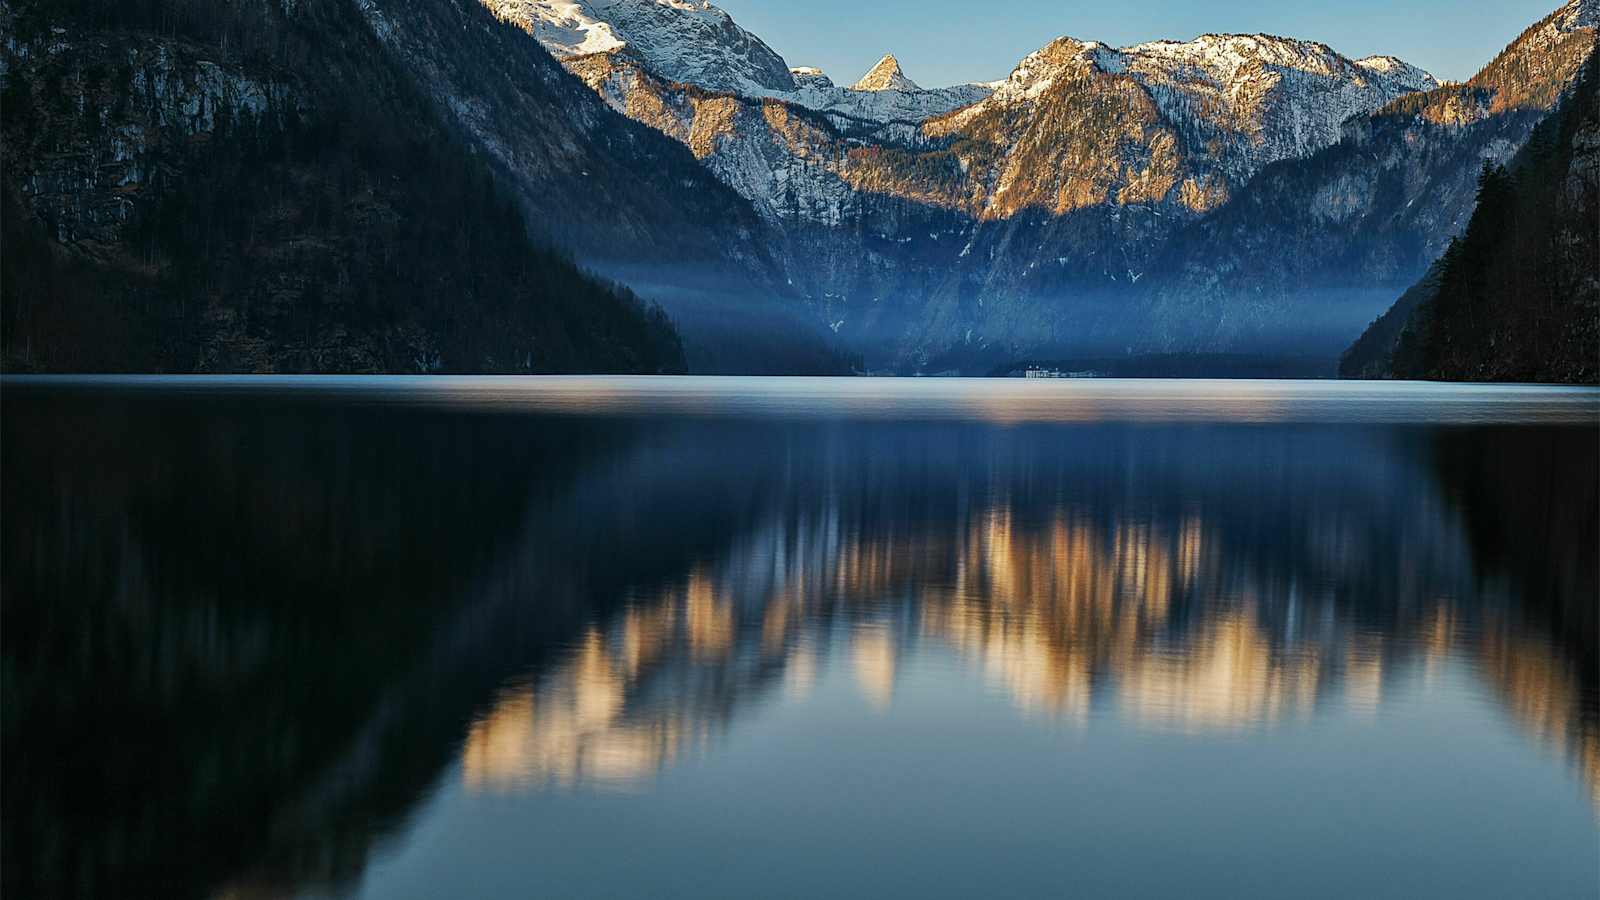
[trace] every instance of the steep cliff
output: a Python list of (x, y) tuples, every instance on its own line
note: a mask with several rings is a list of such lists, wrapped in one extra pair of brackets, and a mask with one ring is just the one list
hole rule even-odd
[(626, 282), (667, 310), (684, 336), (690, 367), (696, 371), (835, 373), (850, 371), (789, 285), (788, 271), (806, 263), (785, 252), (783, 240), (746, 200), (704, 168), (683, 144), (613, 111), (514, 24), (500, 20), (478, 0), (353, 0), (396, 63), (445, 114), (447, 119), (500, 175), (500, 185), (523, 204), (536, 231), (594, 270)]
[(558, 58), (608, 52), (627, 47), (664, 78), (719, 91), (749, 94), (794, 90), (795, 82), (784, 59), (757, 37), (738, 26), (726, 12), (704, 0), (681, 0), (663, 3), (657, 0), (482, 0), (496, 15), (523, 28)]

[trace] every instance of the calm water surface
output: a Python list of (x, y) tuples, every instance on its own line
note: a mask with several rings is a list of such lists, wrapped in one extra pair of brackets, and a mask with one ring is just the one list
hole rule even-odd
[(1571, 389), (1275, 382), (1096, 382), (672, 379), (6, 379), (0, 386), (3, 877), (6, 897), (965, 897), (969, 896), (1594, 898), (1600, 890), (1600, 600), (1600, 393)]

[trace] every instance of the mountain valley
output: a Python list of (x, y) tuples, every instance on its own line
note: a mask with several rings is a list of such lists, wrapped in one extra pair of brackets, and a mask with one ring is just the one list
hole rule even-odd
[[(7, 368), (86, 366), (120, 337), (87, 337), (80, 324), (108, 318), (23, 295), (86, 277), (129, 329), (184, 334), (156, 358), (119, 357), (102, 365), (179, 370), (538, 371), (536, 342), (489, 349), (494, 326), (466, 352), (443, 353), (440, 335), (495, 304), (528, 307), (475, 248), (452, 254), (461, 274), (432, 283), (462, 298), (420, 318), (379, 298), (353, 303), (380, 222), (414, 218), (415, 201), (387, 200), (377, 216), (362, 195), (331, 190), (323, 204), (339, 234), (304, 228), (304, 213), (262, 245), (258, 228), (188, 266), (182, 291), (165, 282), (181, 269), (150, 243), (177, 187), (255, 163), (235, 135), (308, 119), (339, 134), (356, 120), (354, 86), (371, 83), (426, 125), (424, 137), (520, 213), (538, 267), (571, 266), (662, 306), (692, 372), (985, 373), (1028, 359), (1301, 358), (1305, 375), (1332, 375), (1339, 352), (1425, 273), (1470, 218), (1482, 164), (1505, 165), (1567, 93), (1595, 44), (1600, 0), (1572, 0), (1526, 31), (1468, 82), (1450, 85), (1391, 55), (1352, 59), (1321, 43), (1266, 35), (1212, 35), (1119, 48), (1065, 36), (1042, 45), (1001, 81), (925, 89), (890, 54), (846, 87), (815, 67), (795, 66), (707, 0), (304, 0), (260, 13), (219, 13), (193, 0), (142, 0), (131, 7), (81, 0), (53, 22), (40, 3), (0, 2), (7, 94), (41, 115), (6, 121), (8, 236), (50, 249), (51, 272), (7, 272)], [(544, 367), (613, 368), (607, 357), (561, 349)], [(387, 182), (438, 196), (437, 183), (393, 176)], [(428, 278), (415, 272), (392, 294), (421, 291)], [(308, 266), (307, 247), (344, 247)], [(249, 221), (284, 221), (268, 204)], [(349, 185), (330, 168), (313, 182)], [(158, 34), (143, 22), (190, 23)], [(483, 283), (462, 291), (469, 270)]]
[[(1117, 48), (1064, 37), (1030, 55), (1001, 83), (963, 86), (981, 98), (945, 112), (889, 56), (857, 85), (834, 94), (893, 98), (893, 102), (818, 103), (804, 85), (827, 77), (814, 69), (791, 70), (797, 88), (743, 74), (738, 85), (698, 75), (706, 66), (681, 64), (681, 41), (631, 43), (623, 26), (614, 43), (571, 46), (550, 41), (546, 25), (569, 3), (490, 3), (541, 41), (612, 108), (681, 142), (721, 181), (749, 201), (766, 226), (781, 293), (807, 310), (872, 370), (977, 372), (1022, 356), (1297, 352), (1316, 359), (1315, 374), (1330, 374), (1336, 354), (1421, 273), (1469, 216), (1480, 162), (1505, 163), (1555, 103), (1595, 44), (1596, 2), (1574, 0), (1531, 28), (1466, 85), (1446, 85), (1393, 56), (1351, 60), (1317, 43), (1260, 35), (1215, 35)], [(729, 71), (749, 72), (740, 49), (760, 43), (729, 21), (715, 36)], [(620, 11), (655, 3), (631, 0), (606, 6), (625, 27), (634, 20)], [(929, 110), (914, 123), (901, 112)]]

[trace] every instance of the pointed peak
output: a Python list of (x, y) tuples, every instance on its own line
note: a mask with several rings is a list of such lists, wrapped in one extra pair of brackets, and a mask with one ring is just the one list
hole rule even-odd
[(871, 70), (852, 86), (852, 90), (871, 91), (900, 90), (916, 91), (921, 89), (905, 75), (894, 55), (890, 53), (884, 56)]

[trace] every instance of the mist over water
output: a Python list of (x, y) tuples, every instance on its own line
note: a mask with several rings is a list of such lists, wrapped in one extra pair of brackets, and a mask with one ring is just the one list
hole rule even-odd
[(5, 893), (17, 896), (813, 896), (1094, 894), (1128, 896), (1592, 896), (1600, 851), (1600, 696), (1597, 692), (1596, 547), (1600, 537), (1600, 399), (1588, 391), (1393, 385), (564, 379), (6, 382), (3, 545)]

